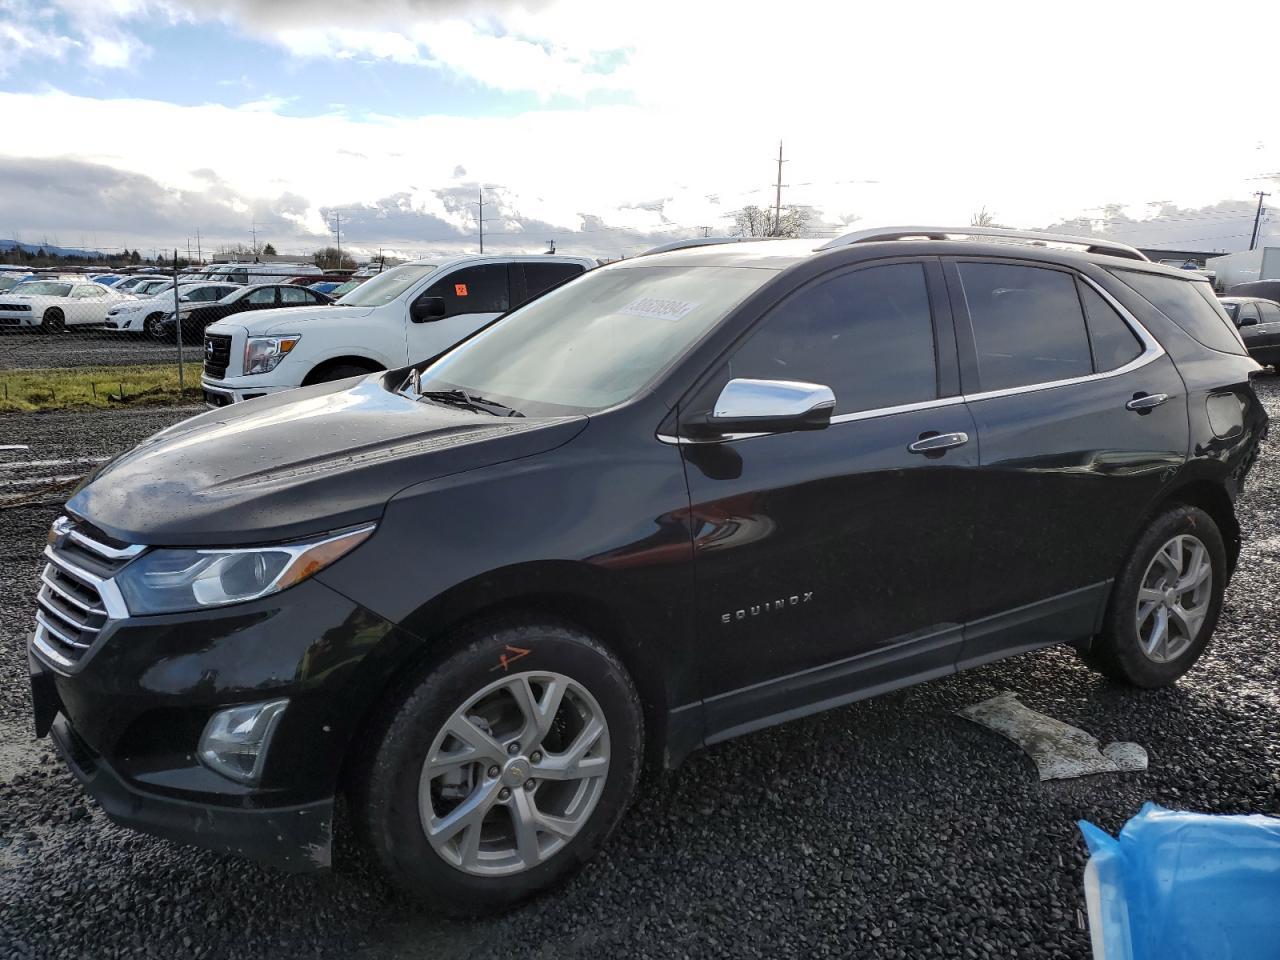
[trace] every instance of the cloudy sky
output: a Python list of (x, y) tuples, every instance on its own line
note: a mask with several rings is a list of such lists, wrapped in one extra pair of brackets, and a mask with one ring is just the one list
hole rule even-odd
[[(1249, 53), (1280, 40), (1280, 3), (1104, 2), (840, 3), (660, 0), (623, 6), (583, 0), (484, 3), (423, 0), (0, 0), (0, 237), (75, 245), (183, 248), (198, 228), (207, 248), (250, 239), (253, 227), (282, 252), (309, 252), (328, 240), (334, 211), (342, 214), (344, 246), (416, 255), (476, 248), (475, 198), (484, 187), (487, 250), (540, 250), (553, 237), (561, 251), (615, 256), (681, 235), (730, 232), (733, 210), (772, 202), (778, 140), (785, 141), (784, 201), (813, 207), (815, 230), (835, 234), (851, 224), (964, 223), (982, 206), (1011, 226), (1092, 229), (1141, 243), (1229, 250), (1247, 248), (1256, 190), (1270, 190), (1280, 206), (1280, 130), (1275, 123), (1273, 58)], [(1280, 214), (1265, 229), (1280, 242)]]

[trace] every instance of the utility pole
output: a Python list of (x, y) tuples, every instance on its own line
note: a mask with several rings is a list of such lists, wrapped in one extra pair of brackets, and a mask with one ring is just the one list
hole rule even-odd
[(784, 162), (783, 155), (783, 143), (780, 139), (777, 161), (777, 180), (775, 184), (776, 189), (775, 204), (775, 213), (774, 224), (772, 235), (777, 236), (780, 228), (781, 189), (784, 185), (782, 182), (782, 166)]
[(334, 216), (337, 250), (337, 258), (338, 262), (335, 269), (341, 269), (342, 265), (341, 240), (341, 211), (335, 211)]
[(1258, 197), (1258, 202), (1249, 250), (1255, 250), (1259, 238), (1261, 218), (1263, 211), (1263, 200), (1270, 194), (1262, 191), (1258, 191), (1254, 194)]
[(483, 199), (483, 186), (478, 189), (479, 201), (471, 204), (478, 207), (477, 216), (479, 232), (479, 251), (482, 255), (484, 251), (483, 243), (484, 241), (483, 226), (485, 219), (483, 216), (483, 207), (486, 205)]
[(256, 221), (251, 222), (251, 231), (252, 239), (251, 250), (255, 263), (258, 262), (258, 251), (256, 237)]
[(199, 228), (196, 232), (197, 250), (197, 260), (200, 266), (203, 266), (202, 254), (200, 246), (201, 238)]
[(703, 231), (702, 236), (705, 238), (709, 238), (710, 226), (702, 226), (698, 228)]

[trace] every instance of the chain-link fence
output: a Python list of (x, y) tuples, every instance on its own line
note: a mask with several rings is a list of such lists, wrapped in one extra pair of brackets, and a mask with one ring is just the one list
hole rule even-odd
[[(105, 407), (124, 404), (195, 403), (201, 399), (200, 380), (204, 327), (239, 310), (327, 303), (331, 298), (308, 284), (323, 280), (332, 288), (343, 278), (290, 273), (290, 265), (254, 266), (241, 279), (228, 270), (207, 273), (177, 272), (172, 268), (101, 274), (88, 271), (65, 272), (54, 269), (23, 271), (0, 267), (0, 411), (30, 411), (83, 405)], [(271, 276), (256, 276), (269, 269)]]

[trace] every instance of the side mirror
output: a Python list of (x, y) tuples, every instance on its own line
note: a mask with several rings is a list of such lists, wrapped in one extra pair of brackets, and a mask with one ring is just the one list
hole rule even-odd
[(1240, 319), (1237, 325), (1240, 327), (1244, 327), (1258, 325), (1258, 318), (1255, 316), (1247, 316)]
[(694, 433), (710, 437), (736, 433), (776, 433), (825, 428), (829, 425), (836, 401), (833, 391), (827, 386), (799, 381), (732, 379), (722, 390), (710, 414), (700, 420), (684, 425)]
[(446, 309), (444, 298), (436, 296), (423, 296), (414, 301), (410, 308), (410, 320), (415, 323), (425, 323), (445, 317)]

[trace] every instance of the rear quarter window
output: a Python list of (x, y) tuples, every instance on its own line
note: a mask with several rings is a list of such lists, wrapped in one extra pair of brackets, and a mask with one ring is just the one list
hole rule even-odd
[(1207, 282), (1183, 280), (1178, 278), (1125, 270), (1115, 270), (1115, 275), (1201, 344), (1217, 351), (1246, 356), (1246, 350), (1230, 321), (1217, 303)]

